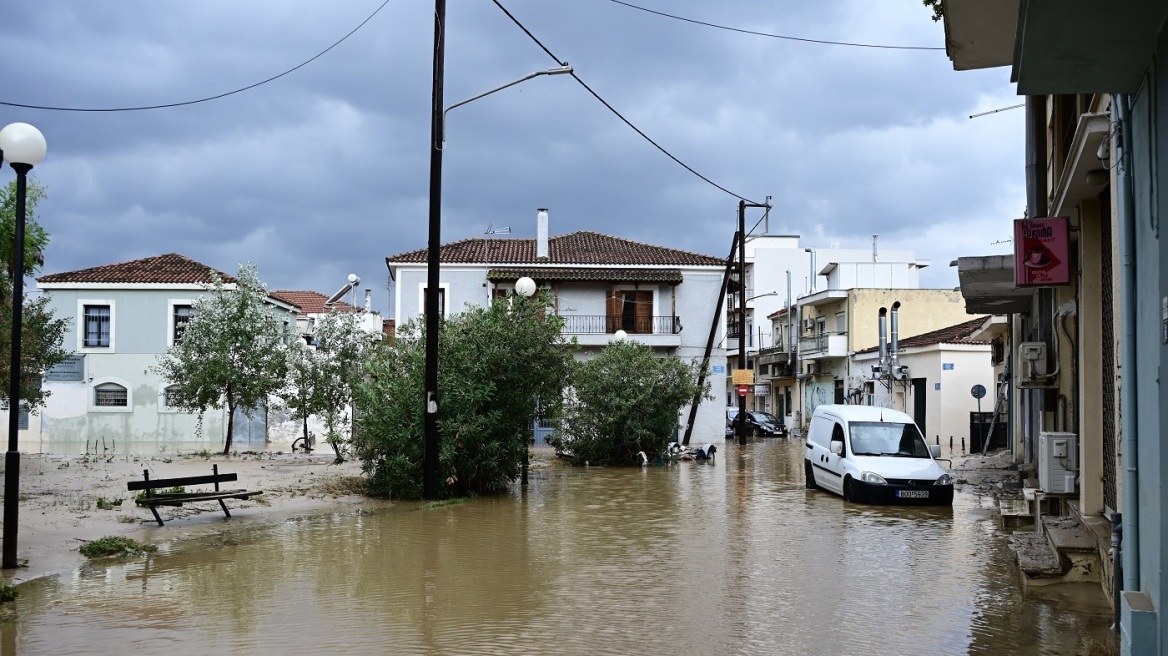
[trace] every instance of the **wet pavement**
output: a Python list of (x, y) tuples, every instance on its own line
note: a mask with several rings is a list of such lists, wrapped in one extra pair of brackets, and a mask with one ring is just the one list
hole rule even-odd
[(7, 619), (0, 622), (0, 654), (191, 654), (222, 653), (480, 654), (1117, 654), (1109, 606), (1098, 584), (1059, 585), (1025, 591), (1008, 535), (999, 528), (994, 497), (969, 484), (959, 491), (951, 508), (869, 506), (849, 503), (830, 493), (803, 488), (802, 441), (760, 438), (745, 446), (721, 443), (714, 462), (695, 461), (648, 468), (572, 467), (541, 453), (526, 490), (439, 507), (373, 501), (343, 513), (297, 517), (275, 527), (231, 529), (217, 536), (167, 545), (157, 554), (125, 563), (102, 563), (26, 585)]

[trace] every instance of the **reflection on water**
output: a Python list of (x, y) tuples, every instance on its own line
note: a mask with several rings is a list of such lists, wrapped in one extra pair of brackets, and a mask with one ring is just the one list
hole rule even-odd
[(425, 511), (413, 503), (372, 503), (357, 513), (299, 518), (274, 528), (239, 531), (173, 547), (135, 563), (95, 567), (29, 584), (17, 600), (15, 621), (0, 624), (2, 653), (169, 654), (239, 653), (440, 654), (1053, 654), (1114, 653), (1109, 610), (1099, 593), (1096, 604), (1023, 596), (1008, 545), (979, 499), (959, 493), (953, 508), (866, 507), (802, 488), (802, 443), (771, 440), (723, 447), (714, 463), (688, 462), (665, 468), (567, 468), (556, 463), (534, 474), (528, 490)]

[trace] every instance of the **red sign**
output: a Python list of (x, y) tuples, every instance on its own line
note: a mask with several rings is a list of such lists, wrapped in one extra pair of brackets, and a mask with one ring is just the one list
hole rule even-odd
[(749, 385), (740, 385), (737, 387), (738, 395), (744, 397), (748, 395), (749, 391)]
[(1017, 287), (1034, 287), (1067, 285), (1070, 281), (1070, 247), (1067, 217), (1026, 219), (1015, 219), (1014, 231), (1015, 283)]

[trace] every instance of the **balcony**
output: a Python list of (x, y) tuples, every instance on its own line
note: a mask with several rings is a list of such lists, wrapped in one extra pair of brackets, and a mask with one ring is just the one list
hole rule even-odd
[[(735, 321), (731, 321), (728, 326), (727, 331), (726, 350), (737, 352), (739, 349), (739, 336), (738, 323)], [(756, 345), (757, 336), (752, 332), (746, 334), (746, 346), (747, 350), (754, 350)]]
[(843, 357), (847, 356), (847, 336), (846, 332), (831, 333), (823, 332), (810, 337), (800, 338), (799, 343), (800, 358), (811, 359)]
[(676, 316), (656, 316), (626, 317), (607, 315), (563, 315), (564, 324), (562, 334), (576, 337), (579, 344), (587, 346), (601, 346), (607, 344), (618, 330), (624, 330), (631, 339), (650, 346), (680, 346), (680, 333), (683, 327), (680, 318)]
[(779, 345), (759, 349), (757, 362), (760, 366), (767, 365), (784, 365), (790, 360), (788, 347), (784, 345)]

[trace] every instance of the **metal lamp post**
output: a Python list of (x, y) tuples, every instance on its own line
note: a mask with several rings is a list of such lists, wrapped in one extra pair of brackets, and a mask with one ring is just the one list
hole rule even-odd
[(426, 295), (424, 299), (425, 333), (423, 499), (434, 500), (438, 497), (438, 359), (439, 308), (438, 300), (441, 236), (441, 194), (442, 160), (445, 138), (445, 114), (452, 109), (540, 75), (552, 75), (569, 73), (573, 70), (565, 64), (557, 68), (536, 72), (444, 108), (444, 57), (446, 18), (446, 0), (435, 0), (433, 77), (428, 250)]
[(44, 159), (47, 149), (46, 140), (38, 129), (26, 123), (12, 123), (0, 130), (0, 164), (6, 158), (17, 175), (15, 230), (11, 265), (13, 278), (10, 379), (8, 400), (9, 420), (9, 436), (5, 462), (2, 557), (0, 567), (10, 569), (17, 567), (17, 536), (20, 458), (18, 444), (20, 406), (22, 314), (24, 266), (24, 234), (26, 217), (27, 173)]
[[(532, 278), (524, 276), (519, 278), (515, 284), (515, 293), (529, 300), (537, 292), (537, 286), (535, 282)], [(529, 448), (525, 441), (525, 445), (521, 473), (521, 486), (528, 486), (529, 454)]]

